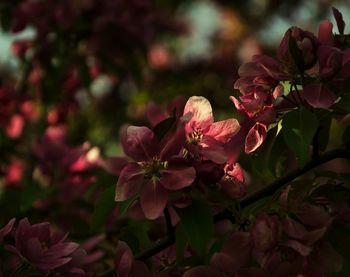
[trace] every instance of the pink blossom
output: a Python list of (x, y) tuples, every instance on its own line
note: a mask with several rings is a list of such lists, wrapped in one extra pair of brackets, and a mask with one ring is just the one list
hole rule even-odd
[(244, 173), (242, 169), (238, 163), (233, 164), (227, 163), (224, 168), (224, 175), (220, 181), (219, 180), (219, 184), (224, 192), (229, 196), (235, 199), (237, 199), (243, 197), (247, 192), (247, 186), (245, 183)]
[(141, 276), (145, 277), (149, 277), (153, 276), (145, 264), (139, 261), (135, 260), (134, 259), (132, 251), (126, 243), (122, 241), (118, 241), (117, 249), (114, 262), (115, 270), (120, 277), (137, 277)]
[(173, 191), (176, 191), (191, 185), (195, 178), (195, 172), (194, 168), (181, 158), (177, 157), (183, 147), (185, 137), (184, 130), (179, 128), (173, 133), (166, 135), (160, 142), (152, 131), (146, 127), (129, 126), (123, 129), (121, 136), (121, 141), (125, 154), (133, 160), (126, 165), (121, 172), (118, 180), (115, 197), (116, 201), (123, 201), (140, 192), (140, 203), (146, 218), (151, 219), (158, 218), (162, 213), (167, 203), (169, 194)]
[(184, 109), (184, 115), (191, 115), (191, 117), (185, 126), (186, 135), (188, 143), (186, 147), (190, 153), (197, 157), (197, 156), (206, 158), (220, 164), (225, 163), (227, 159), (224, 149), (224, 145), (238, 132), (240, 127), (238, 121), (235, 119), (229, 119), (217, 122), (214, 122), (214, 120), (210, 103), (206, 98), (198, 96), (192, 96), (187, 102)]
[(43, 273), (47, 273), (65, 265), (71, 261), (73, 253), (78, 249), (79, 245), (75, 243), (66, 241), (67, 236), (62, 236), (52, 233), (49, 223), (42, 223), (30, 225), (27, 218), (20, 220), (15, 233), (15, 246), (7, 245), (6, 248), (29, 262), (38, 270)]

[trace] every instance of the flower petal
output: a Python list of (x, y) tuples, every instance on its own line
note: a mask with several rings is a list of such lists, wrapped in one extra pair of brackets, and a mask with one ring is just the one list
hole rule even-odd
[(196, 129), (198, 129), (198, 128), (203, 130), (209, 127), (213, 122), (213, 117), (212, 108), (210, 103), (205, 97), (199, 96), (193, 96), (191, 97), (190, 97), (185, 106), (184, 111), (184, 115), (190, 113), (192, 113), (192, 117), (188, 123), (186, 125), (186, 132), (191, 132)]
[(169, 190), (174, 191), (179, 190), (192, 184), (196, 176), (196, 172), (194, 168), (185, 164), (181, 163), (181, 161), (178, 161), (174, 162), (170, 161), (167, 169), (162, 171), (161, 176), (162, 174), (160, 181), (163, 187), (164, 187)]
[(123, 127), (121, 131), (121, 143), (124, 151), (126, 155), (130, 157), (136, 161), (147, 161), (153, 158), (159, 151), (159, 143), (153, 131), (146, 127), (130, 126), (126, 127)]
[(324, 86), (323, 85), (315, 84), (305, 85), (303, 92), (303, 96), (310, 105), (316, 108), (328, 108), (334, 104), (337, 98), (337, 96), (331, 91)]
[(249, 131), (246, 137), (245, 142), (245, 153), (251, 153), (255, 151), (264, 141), (266, 137), (266, 133), (267, 129), (265, 125), (258, 123), (256, 123)]
[(239, 131), (240, 127), (239, 122), (235, 119), (229, 119), (225, 120), (213, 123), (209, 128), (209, 129), (206, 133), (206, 135), (214, 137), (217, 140), (223, 143), (225, 143), (231, 138)]
[(123, 201), (129, 198), (139, 192), (144, 178), (144, 173), (140, 166), (136, 163), (129, 163), (129, 164), (125, 166), (123, 170), (121, 172), (117, 183), (116, 190), (115, 201)]
[(147, 219), (153, 220), (161, 216), (164, 209), (167, 203), (168, 199), (169, 192), (161, 185), (159, 181), (153, 181), (151, 180), (143, 186), (140, 196), (140, 203), (143, 211)]

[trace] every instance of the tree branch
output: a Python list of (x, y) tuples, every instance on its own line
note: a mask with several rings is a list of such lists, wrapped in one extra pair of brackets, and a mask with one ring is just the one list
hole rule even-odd
[[(249, 195), (241, 200), (240, 203), (241, 207), (243, 208), (261, 199), (272, 195), (279, 189), (286, 185), (297, 177), (301, 176), (307, 172), (318, 166), (338, 158), (346, 159), (350, 159), (350, 149), (336, 149), (325, 153), (317, 158), (310, 161), (304, 165), (304, 167), (295, 169), (284, 176), (275, 180), (275, 181), (261, 189)], [(151, 248), (139, 253), (135, 255), (135, 259), (142, 260), (146, 260), (154, 255), (170, 246), (175, 243), (175, 237), (174, 233), (172, 233), (159, 241)], [(233, 219), (231, 213), (225, 210), (213, 216), (213, 222), (218, 222), (224, 219)]]

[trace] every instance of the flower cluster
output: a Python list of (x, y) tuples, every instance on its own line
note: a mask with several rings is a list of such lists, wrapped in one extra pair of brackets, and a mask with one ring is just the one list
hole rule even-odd
[[(243, 172), (239, 165), (232, 163), (228, 164), (224, 149), (225, 144), (237, 133), (240, 127), (238, 121), (234, 119), (214, 122), (211, 105), (205, 97), (193, 96), (186, 103), (183, 109), (183, 115), (179, 118), (175, 117), (172, 126), (162, 138), (156, 136), (157, 124), (152, 130), (146, 127), (127, 126), (121, 131), (121, 143), (125, 153), (131, 160), (122, 170), (119, 177), (116, 190), (116, 201), (124, 201), (139, 193), (141, 207), (147, 219), (156, 219), (161, 215), (168, 202), (170, 193), (174, 192), (187, 191), (196, 179), (201, 179), (206, 175), (211, 175), (209, 178), (214, 185), (217, 181), (220, 188), (230, 196), (236, 198), (243, 196), (245, 189)], [(161, 121), (158, 126), (166, 121)]]
[[(19, 272), (16, 270), (33, 270), (45, 274), (57, 274), (65, 276), (90, 276), (93, 274), (90, 271), (94, 262), (101, 258), (102, 252), (96, 251), (88, 255), (86, 251), (92, 249), (103, 237), (96, 238), (88, 243), (86, 248), (81, 247), (76, 243), (67, 241), (67, 235), (62, 235), (54, 231), (47, 222), (31, 225), (26, 217), (18, 222), (18, 226), (15, 227), (15, 219), (10, 220), (7, 225), (0, 230), (0, 246), (4, 245), (6, 250), (15, 254), (15, 261), (8, 262), (8, 266), (15, 266), (13, 272)], [(10, 236), (14, 239), (14, 243), (6, 243), (10, 240)]]
[(331, 22), (327, 20), (320, 25), (318, 36), (297, 27), (291, 27), (285, 34), (277, 51), (278, 60), (265, 55), (259, 55), (253, 56), (252, 61), (243, 65), (239, 69), (239, 78), (235, 83), (235, 88), (239, 90), (241, 95), (238, 99), (232, 95), (231, 99), (237, 109), (246, 119), (244, 123), (245, 152), (250, 153), (256, 150), (265, 139), (268, 126), (277, 120), (276, 116), (279, 112), (283, 112), (286, 107), (291, 108), (303, 106), (309, 106), (316, 108), (329, 109), (343, 93), (344, 82), (350, 77), (350, 52), (344, 43), (344, 22), (339, 11), (333, 8), (340, 35), (334, 35), (332, 31), (333, 26)]

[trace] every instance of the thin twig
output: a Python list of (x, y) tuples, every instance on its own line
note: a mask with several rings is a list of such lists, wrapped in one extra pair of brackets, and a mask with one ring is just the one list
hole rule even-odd
[[(273, 195), (276, 191), (280, 189), (296, 178), (302, 175), (316, 167), (323, 164), (335, 159), (339, 158), (346, 159), (350, 159), (350, 149), (336, 149), (325, 153), (317, 158), (310, 161), (301, 168), (298, 168), (290, 172), (284, 176), (276, 180), (265, 187), (249, 195), (241, 200), (240, 203), (241, 209), (263, 198)], [(139, 260), (144, 261), (163, 250), (169, 247), (175, 243), (175, 234), (171, 233), (164, 238), (157, 242), (153, 247), (139, 253), (135, 255), (135, 259)], [(226, 219), (234, 220), (233, 214), (229, 211), (226, 210), (214, 215), (213, 219), (214, 223)], [(98, 277), (109, 277), (113, 275), (114, 270), (109, 270)]]

